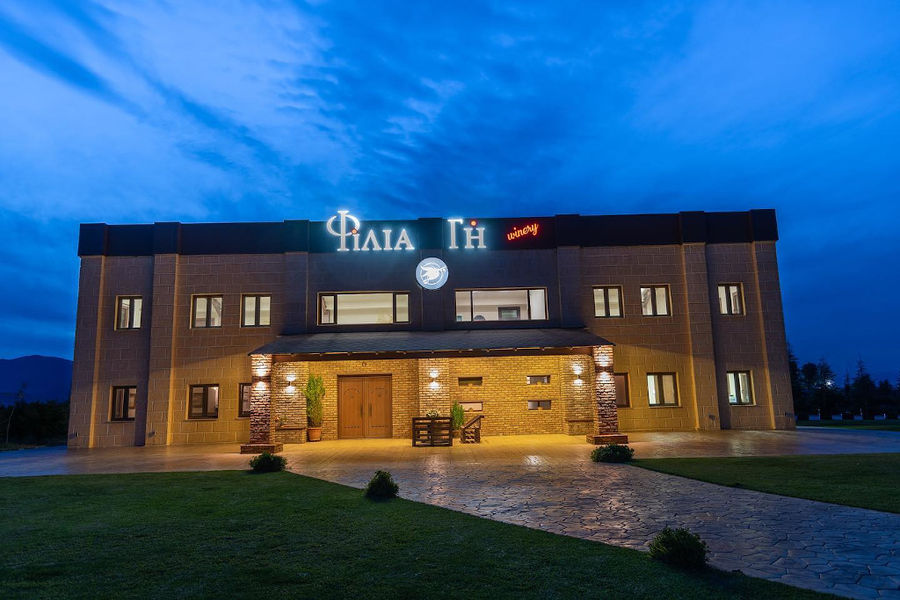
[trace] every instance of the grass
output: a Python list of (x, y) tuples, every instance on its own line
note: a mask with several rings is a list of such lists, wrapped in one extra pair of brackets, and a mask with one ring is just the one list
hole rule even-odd
[(90, 475), (0, 479), (0, 565), (0, 598), (143, 598), (164, 597), (229, 598), (346, 597), (403, 599), (463, 596), (467, 598), (761, 598), (815, 598), (824, 596), (784, 585), (711, 569), (698, 574), (680, 572), (636, 551), (504, 524), (405, 500), (377, 503), (364, 500), (362, 491), (288, 473), (254, 475), (243, 472), (222, 472), (113, 475)]
[(799, 420), (797, 424), (801, 426), (838, 428), (844, 429), (865, 430), (900, 431), (900, 420), (884, 420), (880, 421), (870, 420), (851, 421), (853, 420), (835, 421), (830, 420), (812, 421)]
[(900, 454), (857, 454), (841, 455), (719, 458), (669, 458), (636, 460), (632, 464), (649, 469), (733, 487), (737, 487), (851, 506), (898, 513), (900, 509)]

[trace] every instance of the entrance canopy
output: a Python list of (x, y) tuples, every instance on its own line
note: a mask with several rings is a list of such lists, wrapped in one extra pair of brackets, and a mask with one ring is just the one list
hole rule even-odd
[(302, 354), (307, 355), (395, 353), (417, 353), (481, 351), (533, 351), (556, 350), (614, 345), (582, 328), (535, 328), (531, 329), (454, 330), (446, 331), (395, 331), (318, 333), (280, 336), (274, 341), (254, 350), (249, 354), (284, 355)]

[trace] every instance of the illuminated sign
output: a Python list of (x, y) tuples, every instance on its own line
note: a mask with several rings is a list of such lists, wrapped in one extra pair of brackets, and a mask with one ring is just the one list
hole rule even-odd
[(434, 257), (428, 257), (419, 262), (416, 268), (416, 279), (420, 286), (429, 290), (435, 290), (440, 288), (446, 283), (449, 274), (447, 265), (441, 259)]
[(506, 236), (509, 241), (513, 241), (528, 236), (537, 237), (539, 230), (539, 223), (534, 222), (523, 226), (515, 226)]
[[(339, 210), (338, 215), (330, 217), (326, 223), (326, 229), (328, 233), (340, 238), (338, 251), (376, 251), (411, 250), (415, 249), (405, 228), (401, 228), (396, 238), (396, 242), (392, 243), (393, 230), (388, 228), (381, 229), (380, 239), (375, 229), (369, 229), (363, 234), (360, 221), (346, 210)], [(334, 229), (334, 223), (339, 217), (339, 229)], [(348, 237), (351, 241), (352, 248), (347, 247)], [(348, 231), (347, 223), (351, 225)], [(364, 238), (360, 244), (360, 237)]]
[[(479, 226), (476, 220), (471, 220), (468, 227), (463, 227), (462, 229), (464, 236), (464, 248), (469, 249), (482, 248), (486, 248), (485, 239), (485, 227)], [(457, 237), (458, 227), (462, 226), (464, 221), (462, 218), (452, 218), (447, 220), (450, 227), (450, 239), (448, 249), (459, 249)]]

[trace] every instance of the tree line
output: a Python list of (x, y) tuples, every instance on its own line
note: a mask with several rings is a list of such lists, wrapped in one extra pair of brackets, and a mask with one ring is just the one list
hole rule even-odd
[(14, 448), (23, 445), (61, 444), (66, 442), (68, 426), (69, 402), (27, 400), (24, 384), (14, 396), (12, 405), (0, 406), (0, 447), (10, 446)]
[(820, 414), (825, 420), (836, 414), (851, 415), (863, 415), (867, 420), (876, 415), (887, 414), (888, 418), (897, 418), (900, 411), (900, 376), (894, 385), (888, 380), (875, 381), (868, 372), (863, 361), (859, 359), (855, 373), (851, 376), (849, 372), (839, 378), (829, 364), (823, 358), (816, 362), (807, 362), (801, 365), (791, 350), (789, 356), (790, 375), (795, 413), (802, 419), (810, 415)]

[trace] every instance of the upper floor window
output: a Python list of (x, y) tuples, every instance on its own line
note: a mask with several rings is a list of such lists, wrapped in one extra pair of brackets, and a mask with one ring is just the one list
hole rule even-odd
[(530, 289), (491, 289), (459, 290), (455, 292), (456, 322), (485, 321), (547, 320), (547, 311), (546, 288), (532, 288)]
[(319, 324), (343, 325), (409, 323), (409, 294), (405, 292), (378, 292), (372, 293), (350, 292), (348, 293), (327, 293), (319, 295)]
[(741, 284), (720, 284), (718, 287), (718, 296), (719, 300), (720, 314), (727, 315), (743, 315), (743, 310), (742, 291)]
[(141, 326), (142, 310), (142, 297), (138, 296), (122, 296), (117, 298), (117, 306), (116, 329), (139, 329)]
[(674, 373), (648, 373), (647, 377), (648, 381), (649, 406), (676, 406), (678, 402), (676, 381)]
[(650, 287), (640, 287), (641, 294), (642, 312), (643, 316), (665, 316), (670, 314), (668, 286), (654, 286)]
[(270, 325), (271, 313), (271, 296), (267, 295), (245, 295), (242, 299), (242, 327), (264, 327)]
[(117, 386), (112, 388), (111, 409), (110, 419), (114, 421), (127, 421), (134, 420), (135, 416), (136, 398), (136, 386)]
[(239, 386), (239, 396), (238, 417), (246, 417), (250, 416), (251, 410), (251, 383), (241, 383)]
[(593, 287), (594, 305), (594, 317), (622, 317), (621, 302), (621, 288), (617, 287)]
[(188, 418), (217, 418), (218, 414), (219, 394), (219, 388), (218, 384), (190, 385), (190, 396), (189, 403)]
[(729, 403), (733, 405), (749, 405), (753, 404), (753, 396), (749, 371), (741, 371), (737, 372), (726, 372)]
[(223, 297), (220, 295), (202, 295), (200, 296), (194, 296), (194, 304), (192, 314), (192, 327), (197, 328), (222, 327), (222, 319)]

